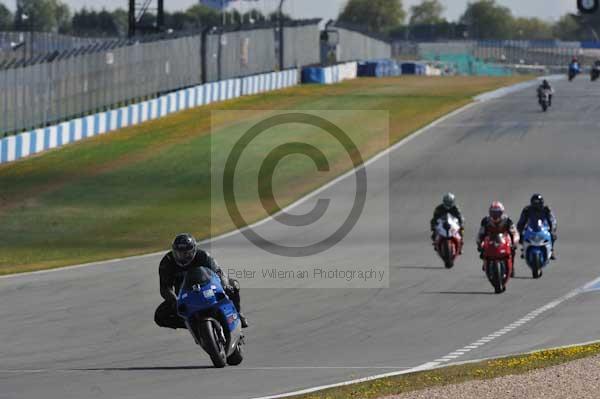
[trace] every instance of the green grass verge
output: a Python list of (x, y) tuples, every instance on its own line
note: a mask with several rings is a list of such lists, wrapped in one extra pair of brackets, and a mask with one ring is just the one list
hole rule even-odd
[(344, 387), (328, 389), (310, 394), (290, 397), (294, 399), (373, 399), (420, 390), (465, 382), (475, 380), (487, 380), (508, 375), (521, 374), (600, 354), (600, 343), (557, 349), (545, 350), (524, 355), (515, 356), (445, 367), (432, 370), (402, 375), (395, 377), (380, 379)]
[[(348, 126), (349, 134), (358, 145), (365, 159), (441, 116), (472, 101), (474, 95), (528, 79), (523, 77), (488, 78), (480, 77), (456, 77), (446, 78), (402, 77), (386, 79), (361, 79), (333, 86), (304, 86), (197, 108), (111, 134), (102, 136), (0, 167), (0, 274), (29, 271), (146, 253), (164, 249), (175, 234), (182, 231), (189, 231), (202, 238), (231, 230), (233, 226), (222, 210), (211, 218), (210, 174), (211, 142), (216, 149), (219, 140), (228, 141), (235, 126), (248, 121), (248, 116), (230, 119), (216, 115), (211, 129), (211, 111), (244, 110), (253, 112), (253, 118), (264, 117), (271, 110), (354, 110), (358, 111), (381, 110), (389, 112), (390, 135), (364, 128), (372, 121), (340, 121)], [(308, 160), (293, 159), (290, 167), (278, 169), (276, 194), (279, 205), (284, 206), (340, 174), (350, 166), (339, 159), (339, 154), (331, 153), (333, 162), (330, 173), (318, 173)], [(267, 214), (255, 197), (242, 195), (241, 209), (249, 222), (263, 218)], [(299, 129), (280, 130), (280, 136), (289, 141), (311, 135)], [(254, 155), (257, 159), (263, 156), (258, 150)]]

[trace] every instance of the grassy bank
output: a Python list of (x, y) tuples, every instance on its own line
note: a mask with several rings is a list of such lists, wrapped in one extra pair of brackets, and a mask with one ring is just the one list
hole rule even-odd
[(420, 372), (372, 381), (365, 383), (321, 391), (311, 394), (292, 397), (294, 399), (345, 399), (349, 398), (374, 399), (435, 387), (461, 383), (466, 381), (491, 379), (508, 375), (521, 374), (600, 354), (600, 343), (559, 349), (545, 350), (529, 354), (446, 367), (433, 370)]
[[(365, 159), (437, 118), (471, 101), (474, 95), (520, 81), (523, 77), (505, 78), (462, 77), (444, 78), (404, 77), (389, 79), (362, 79), (333, 86), (304, 86), (258, 96), (248, 97), (183, 112), (158, 120), (72, 145), (11, 164), (0, 166), (0, 274), (42, 269), (164, 250), (176, 232), (189, 231), (202, 238), (230, 230), (234, 227), (223, 211), (210, 218), (210, 158), (227, 156), (224, 154), (211, 154), (210, 147), (218, 148), (219, 140), (227, 141), (236, 126), (268, 114), (268, 110), (356, 110), (356, 118), (370, 110), (389, 111), (389, 139), (384, 129), (371, 129), (372, 120), (341, 120)], [(330, 173), (318, 173), (307, 159), (292, 159), (294, 167), (283, 167), (277, 171), (277, 202), (283, 206), (331, 179), (350, 166), (333, 150), (325, 155), (332, 161)], [(248, 221), (259, 220), (267, 213), (254, 197), (241, 195), (240, 207)], [(310, 134), (301, 129), (280, 130), (279, 136), (288, 141), (301, 139)], [(252, 115), (215, 114), (211, 133), (211, 112), (217, 110), (253, 110)]]

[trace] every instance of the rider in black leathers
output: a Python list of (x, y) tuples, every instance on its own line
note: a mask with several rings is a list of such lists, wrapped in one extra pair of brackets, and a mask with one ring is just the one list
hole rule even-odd
[(525, 207), (522, 211), (520, 218), (517, 224), (517, 229), (520, 235), (522, 242), (523, 231), (530, 220), (534, 222), (538, 220), (545, 220), (549, 225), (552, 238), (552, 247), (553, 247), (551, 259), (556, 259), (555, 254), (555, 247), (554, 245), (557, 238), (556, 232), (557, 230), (557, 221), (555, 216), (550, 208), (544, 204), (544, 200), (541, 194), (535, 193), (530, 200), (530, 205)]
[(538, 101), (541, 105), (542, 96), (545, 90), (549, 91), (548, 101), (548, 105), (551, 106), (552, 104), (552, 100), (554, 92), (553, 88), (552, 87), (548, 81), (544, 79), (542, 83), (542, 84), (539, 85), (537, 89)]
[(180, 234), (175, 239), (172, 245), (172, 249), (162, 259), (159, 266), (160, 293), (165, 301), (157, 307), (155, 314), (155, 323), (161, 327), (174, 328), (187, 328), (182, 318), (178, 316), (176, 309), (177, 298), (176, 294), (180, 288), (187, 270), (203, 266), (211, 269), (220, 277), (223, 287), (227, 295), (232, 301), (238, 311), (243, 328), (247, 327), (247, 322), (245, 317), (241, 312), (240, 296), (239, 292), (240, 288), (238, 281), (226, 276), (212, 257), (206, 252), (198, 248), (196, 241), (190, 234)]

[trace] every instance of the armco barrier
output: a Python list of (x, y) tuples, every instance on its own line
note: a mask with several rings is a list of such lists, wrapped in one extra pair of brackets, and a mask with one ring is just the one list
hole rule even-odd
[(36, 129), (14, 136), (6, 137), (0, 140), (0, 164), (14, 161), (47, 150), (55, 148), (84, 139), (142, 123), (146, 121), (163, 117), (169, 114), (187, 109), (240, 97), (294, 86), (298, 84), (298, 70), (294, 69), (210, 83), (180, 90), (151, 100), (65, 122), (49, 127)]
[(338, 83), (344, 80), (355, 79), (357, 76), (357, 62), (349, 62), (328, 67), (307, 67), (302, 70), (302, 82), (305, 83), (330, 84)]

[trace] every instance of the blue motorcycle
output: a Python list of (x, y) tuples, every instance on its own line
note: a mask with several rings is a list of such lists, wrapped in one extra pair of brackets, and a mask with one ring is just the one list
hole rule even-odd
[(552, 236), (549, 225), (546, 221), (540, 220), (530, 221), (529, 223), (523, 232), (523, 256), (525, 257), (527, 265), (531, 268), (533, 279), (541, 278), (542, 274), (542, 269), (549, 263), (552, 252)]
[(242, 333), (239, 315), (233, 303), (226, 295), (218, 275), (208, 268), (200, 267), (187, 271), (177, 299), (177, 312), (184, 320), (187, 327), (197, 344), (201, 346), (209, 355), (216, 368), (223, 368), (226, 364), (233, 365), (239, 365), (243, 359), (243, 353), (244, 337)]
[(578, 62), (572, 62), (569, 66), (568, 76), (569, 80), (570, 81), (571, 81), (581, 72), (581, 68)]

